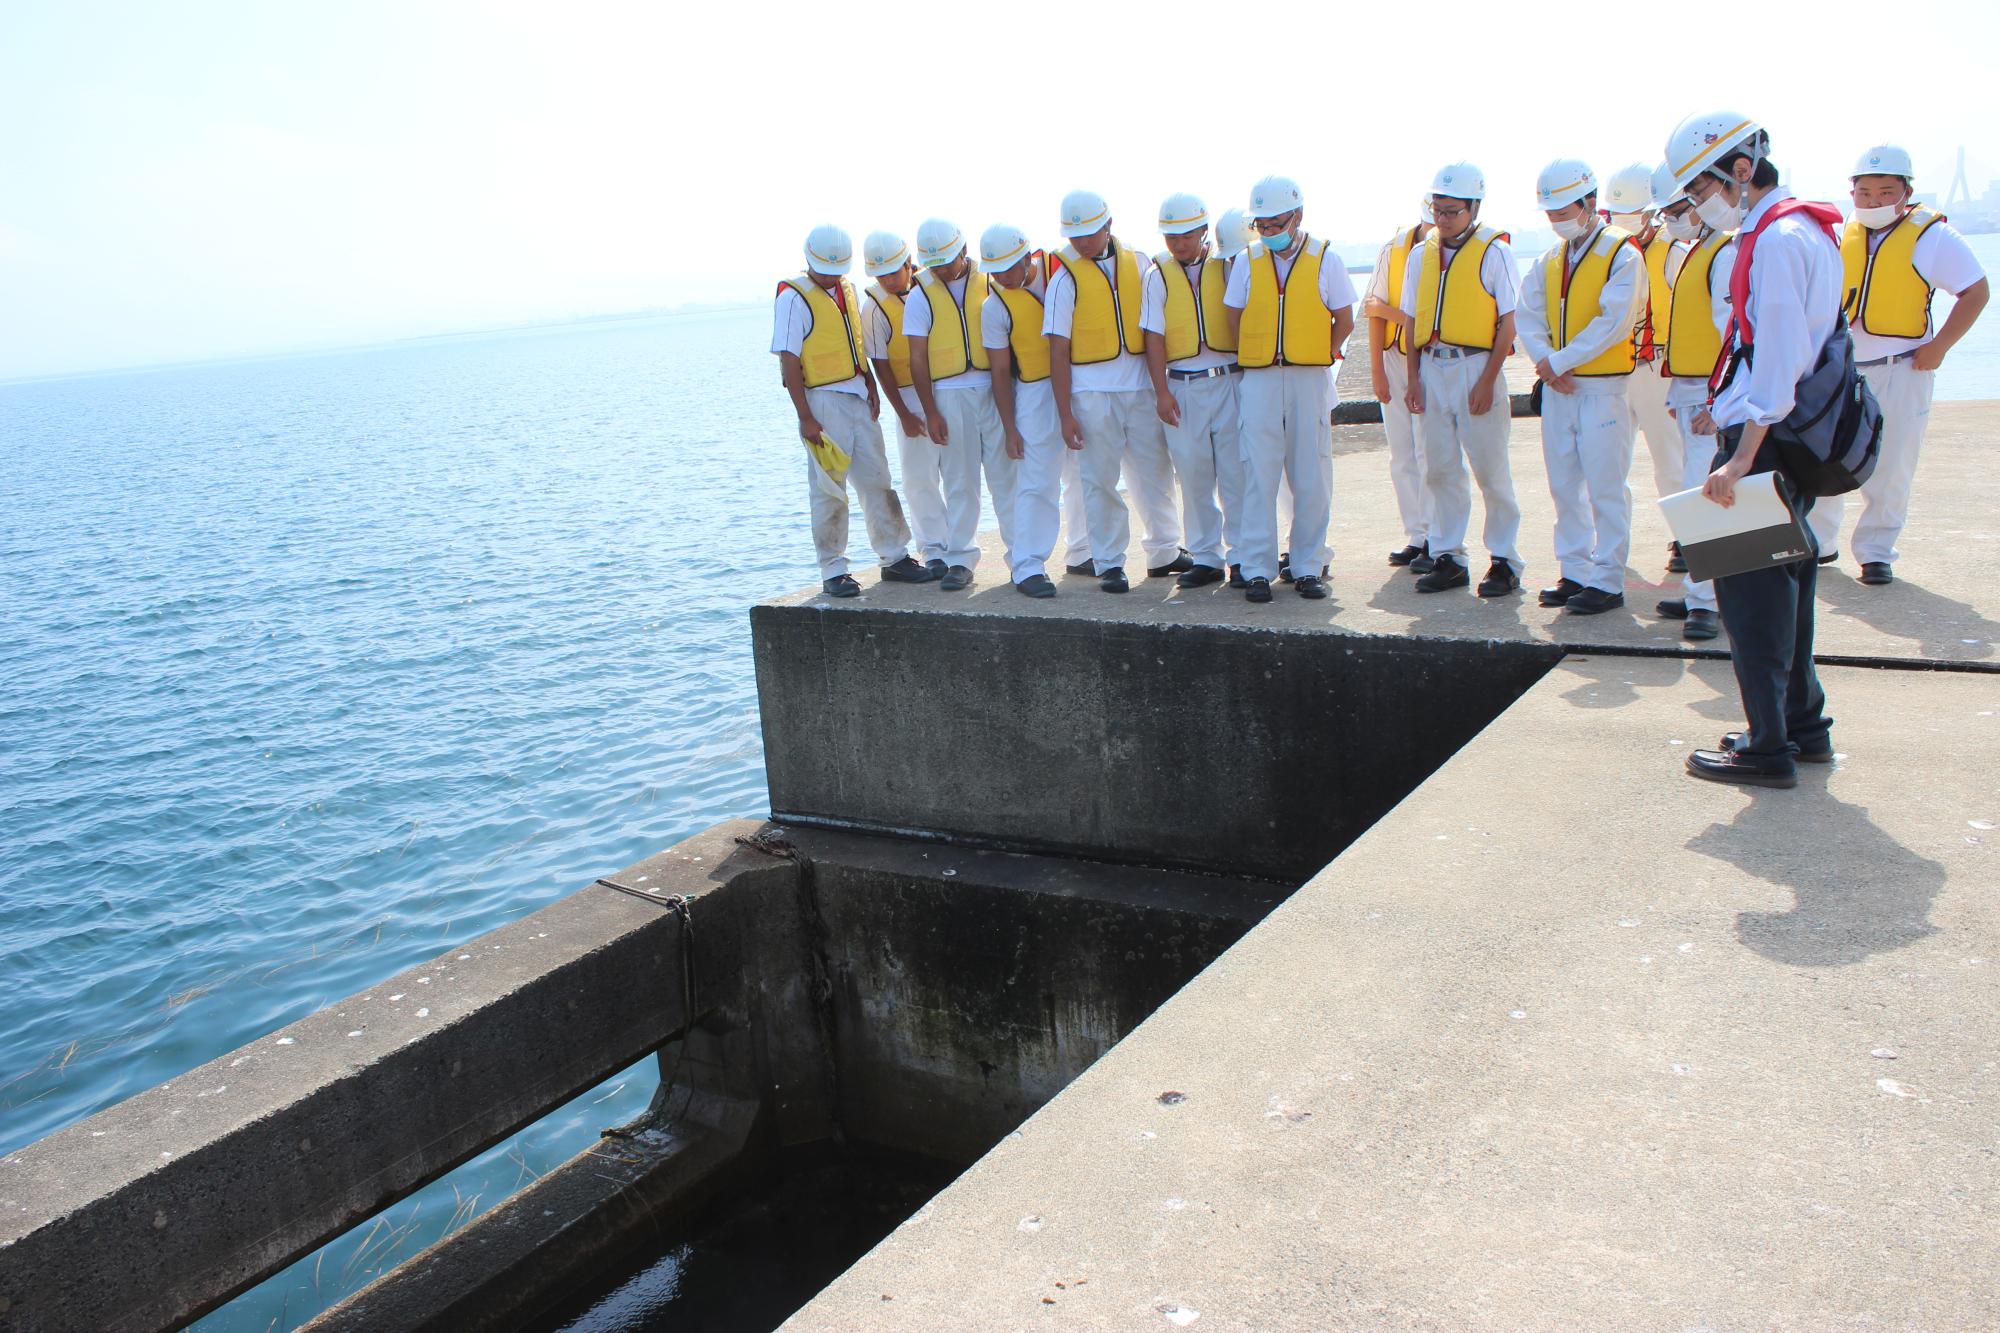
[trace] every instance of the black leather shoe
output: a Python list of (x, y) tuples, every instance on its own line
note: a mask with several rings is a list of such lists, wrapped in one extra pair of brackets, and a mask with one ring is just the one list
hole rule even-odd
[(861, 591), (860, 585), (851, 575), (843, 574), (823, 580), (823, 592), (829, 596), (839, 598), (857, 597)]
[(1624, 605), (1623, 593), (1608, 593), (1593, 587), (1584, 587), (1581, 591), (1571, 596), (1565, 604), (1564, 609), (1567, 614), (1586, 615), (1598, 614)]
[(1689, 615), (1689, 610), (1685, 599), (1668, 599), (1659, 601), (1656, 605), (1656, 613), (1664, 619), (1685, 620)]
[(1716, 612), (1703, 609), (1694, 609), (1687, 614), (1682, 633), (1684, 639), (1692, 641), (1714, 640), (1719, 634), (1719, 618)]
[(1893, 583), (1894, 579), (1891, 565), (1886, 562), (1870, 562), (1862, 564), (1859, 581), (1862, 585), (1881, 586)]
[(1669, 551), (1666, 568), (1669, 573), (1682, 574), (1687, 573), (1687, 565), (1676, 541), (1669, 544)]
[(1100, 578), (1100, 588), (1107, 593), (1121, 594), (1129, 591), (1130, 585), (1124, 570), (1120, 567), (1105, 572)]
[(1224, 579), (1224, 572), (1216, 567), (1200, 564), (1194, 564), (1179, 576), (1176, 582), (1178, 587), (1184, 589), (1196, 588), (1219, 582)]
[(1573, 597), (1585, 590), (1582, 584), (1563, 576), (1556, 585), (1541, 589), (1538, 595), (1539, 604), (1544, 607), (1564, 607)]
[(1477, 588), (1477, 594), (1484, 598), (1500, 597), (1517, 591), (1520, 585), (1518, 577), (1508, 561), (1496, 558), (1491, 561), (1489, 569)]
[(1411, 544), (1390, 553), (1387, 560), (1391, 566), (1400, 568), (1408, 566), (1416, 559), (1427, 553), (1426, 545)]
[(1295, 588), (1301, 597), (1312, 600), (1319, 600), (1328, 597), (1328, 592), (1320, 576), (1306, 575), (1296, 580)]
[(1280, 552), (1278, 576), (1280, 582), (1290, 583), (1295, 579), (1291, 566), (1290, 552)]
[(1272, 599), (1272, 592), (1269, 580), (1261, 578), (1255, 578), (1248, 581), (1246, 596), (1246, 601), (1253, 603), (1269, 603)]
[(1075, 575), (1095, 575), (1094, 561), (1086, 561), (1074, 564), (1065, 565), (1065, 573)]
[(1419, 593), (1433, 593), (1465, 586), (1469, 583), (1469, 570), (1455, 558), (1449, 555), (1437, 556), (1432, 570), (1417, 580), (1416, 588)]
[(933, 581), (942, 579), (948, 572), (949, 567), (943, 559), (934, 559), (927, 560), (925, 567)]
[(1160, 566), (1148, 567), (1148, 578), (1158, 578), (1185, 572), (1193, 567), (1192, 558), (1185, 548), (1180, 548), (1177, 556), (1171, 561)]
[(882, 567), (880, 573), (881, 581), (900, 583), (922, 583), (935, 581), (941, 576), (907, 555), (893, 563)]
[(1228, 587), (1235, 589), (1242, 589), (1247, 587), (1249, 582), (1242, 576), (1240, 564), (1233, 563), (1228, 566)]
[(1046, 575), (1035, 575), (1014, 584), (1017, 591), (1032, 598), (1042, 599), (1056, 597), (1056, 587)]
[(1838, 551), (1821, 554), (1817, 559), (1817, 564), (1821, 566), (1831, 565), (1838, 561), (1839, 555)]
[(1407, 567), (1408, 571), (1419, 576), (1430, 573), (1435, 567), (1436, 560), (1430, 555), (1426, 546), (1424, 553), (1410, 561)]
[(953, 592), (964, 590), (974, 582), (973, 572), (969, 567), (961, 565), (952, 565), (939, 584), (942, 591)]
[[(1834, 754), (1829, 741), (1825, 748), (1808, 751), (1802, 749), (1794, 751), (1794, 756), (1798, 761), (1814, 763), (1829, 763), (1833, 761)], [(1724, 733), (1720, 743), (1720, 749), (1732, 753), (1738, 751), (1747, 742), (1747, 733), (1739, 731)]]
[(1791, 788), (1797, 785), (1796, 769), (1788, 760), (1781, 763), (1749, 758), (1727, 750), (1695, 750), (1689, 754), (1685, 762), (1687, 770), (1692, 776), (1716, 782), (1779, 788)]

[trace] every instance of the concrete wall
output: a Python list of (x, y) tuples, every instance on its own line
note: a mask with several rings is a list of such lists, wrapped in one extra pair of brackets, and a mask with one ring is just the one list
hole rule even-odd
[(810, 604), (753, 608), (752, 623), (772, 806), (778, 820), (943, 836), (993, 845), (1300, 882), (1330, 860), (1552, 667), (1561, 650), (1529, 643), (1350, 636), (1344, 634), (826, 607)]

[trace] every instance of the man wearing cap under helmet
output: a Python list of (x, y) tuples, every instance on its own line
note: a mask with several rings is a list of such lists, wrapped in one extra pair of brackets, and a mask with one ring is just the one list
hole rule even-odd
[(1042, 333), (1047, 263), (1045, 252), (1032, 247), (1021, 228), (998, 223), (981, 234), (979, 267), (990, 279), (980, 321), (993, 375), (993, 392), (1009, 456), (1016, 460), (1015, 535), (1010, 554), (1010, 575), (1017, 591), (1040, 600), (1056, 596), (1056, 588), (1045, 571), (1056, 542), (1065, 458), (1073, 455), (1062, 440), (1053, 397), (1048, 337)]
[[(1891, 584), (1898, 540), (1905, 523), (1917, 460), (1929, 414), (1936, 369), (1985, 308), (1989, 293), (1987, 275), (1963, 239), (1935, 209), (1912, 201), (1913, 168), (1907, 151), (1895, 145), (1882, 145), (1863, 151), (1850, 178), (1854, 212), (1842, 235), (1844, 311), (1851, 327), (1857, 363), (1881, 406), (1883, 425), (1878, 464), (1860, 489), (1861, 512), (1850, 540), (1863, 585)], [(1818, 499), (1810, 519), (1824, 562), (1836, 559), (1847, 496)], [(1930, 302), (1939, 288), (1956, 297), (1944, 326), (1934, 328)]]
[(864, 239), (864, 269), (872, 281), (863, 295), (863, 341), (878, 384), (889, 390), (887, 397), (899, 423), (898, 452), (906, 514), (920, 558), (933, 578), (942, 578), (947, 571), (945, 535), (946, 529), (939, 450), (930, 442), (914, 387), (907, 339), (902, 332), (904, 304), (915, 281), (915, 268), (907, 244), (895, 233), (877, 230)]

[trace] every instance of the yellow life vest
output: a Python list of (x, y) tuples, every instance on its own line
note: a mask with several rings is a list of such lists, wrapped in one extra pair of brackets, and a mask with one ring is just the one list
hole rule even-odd
[(1411, 330), (1421, 348), (1436, 342), (1451, 346), (1492, 350), (1500, 317), (1495, 298), (1485, 287), (1481, 274), (1484, 256), (1491, 244), (1509, 239), (1508, 234), (1482, 224), (1466, 239), (1449, 265), (1444, 264), (1441, 238), (1434, 228), (1424, 239), (1421, 253), (1417, 307)]
[[(1027, 383), (1039, 382), (1050, 378), (1049, 340), (1043, 332), (1044, 302), (1028, 285), (1010, 289), (997, 283), (991, 286), (1007, 310), (1010, 318), (1009, 343), (1013, 379)], [(1033, 268), (1045, 271), (1044, 257), (1038, 251), (1030, 258)]]
[(1945, 220), (1943, 214), (1921, 204), (1910, 211), (1870, 250), (1867, 230), (1857, 221), (1848, 222), (1841, 242), (1845, 297), (1842, 308), (1851, 324), (1879, 337), (1920, 338), (1930, 332), (1930, 308), (1933, 290), (1913, 265), (1916, 242), (1929, 227)]
[(1326, 249), (1326, 242), (1301, 235), (1296, 243), (1300, 251), (1282, 285), (1279, 281), (1272, 253), (1262, 245), (1255, 246), (1238, 261), (1250, 264), (1248, 298), (1240, 318), (1239, 363), (1246, 368), (1262, 368), (1276, 365), (1331, 366), (1335, 359), (1330, 312), (1319, 294), (1319, 277)]
[[(1544, 264), (1544, 291), (1553, 347), (1560, 350), (1602, 312), (1601, 298), (1615, 255), (1632, 237), (1618, 226), (1604, 226), (1573, 270), (1567, 265), (1568, 242), (1561, 243)], [(1624, 336), (1599, 356), (1569, 372), (1577, 376), (1604, 377), (1631, 374), (1636, 363), (1633, 339)]]
[(1733, 232), (1712, 232), (1687, 255), (1673, 283), (1668, 305), (1667, 344), (1668, 374), (1678, 378), (1710, 378), (1722, 353), (1722, 337), (1712, 315), (1714, 261), (1724, 246), (1733, 239)]
[[(1400, 231), (1391, 240), (1386, 278), (1386, 300), (1388, 305), (1400, 309), (1404, 273), (1409, 253), (1423, 238), (1425, 227), (1420, 224), (1405, 231)], [(1387, 338), (1386, 350), (1402, 352), (1408, 347), (1404, 326), (1392, 320), (1385, 321)]]
[(1143, 291), (1136, 255), (1111, 236), (1109, 244), (1116, 275), (1115, 284), (1107, 278), (1098, 262), (1083, 259), (1070, 244), (1063, 247), (1054, 260), (1070, 272), (1076, 290), (1070, 341), (1071, 364), (1090, 364), (1114, 360), (1123, 351), (1143, 355), (1144, 343), (1140, 325)]
[(919, 282), (930, 306), (932, 320), (928, 340), (928, 366), (933, 383), (965, 373), (969, 368), (985, 370), (991, 366), (981, 338), (981, 312), (988, 285), (988, 277), (968, 264), (963, 307), (953, 297), (949, 284), (932, 270), (919, 270)]
[(865, 355), (855, 292), (851, 282), (844, 278), (839, 281), (845, 308), (807, 273), (781, 281), (780, 291), (789, 286), (805, 300), (809, 322), (799, 356), (805, 387), (814, 388), (844, 382), (858, 373)]
[(908, 341), (902, 330), (904, 299), (889, 292), (878, 282), (868, 286), (866, 294), (876, 305), (887, 321), (890, 334), (887, 357), (895, 384), (900, 387), (911, 387), (914, 382), (911, 369)]
[(1165, 353), (1170, 362), (1196, 356), (1204, 346), (1217, 351), (1234, 351), (1237, 345), (1225, 311), (1226, 262), (1206, 251), (1200, 263), (1198, 296), (1181, 263), (1166, 251), (1154, 258), (1161, 274), (1165, 293)]
[(1644, 252), (1648, 278), (1648, 308), (1639, 325), (1638, 348), (1641, 354), (1651, 354), (1664, 343), (1671, 302), (1672, 287), (1667, 277), (1667, 262), (1675, 242), (1662, 226)]

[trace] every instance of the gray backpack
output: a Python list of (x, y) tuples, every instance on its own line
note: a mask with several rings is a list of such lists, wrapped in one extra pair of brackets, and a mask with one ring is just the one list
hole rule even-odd
[(1804, 495), (1823, 497), (1839, 495), (1858, 489), (1871, 475), (1879, 457), (1882, 423), (1880, 405), (1855, 364), (1852, 340), (1845, 317), (1841, 316), (1820, 351), (1812, 368), (1796, 387), (1794, 408), (1786, 418), (1769, 429), (1769, 442), (1776, 447), (1778, 464)]

